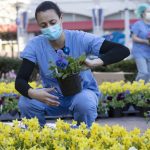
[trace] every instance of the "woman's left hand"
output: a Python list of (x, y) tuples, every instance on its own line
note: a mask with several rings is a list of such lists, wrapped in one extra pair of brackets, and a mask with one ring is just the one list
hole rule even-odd
[(92, 59), (92, 60), (88, 58), (86, 58), (85, 63), (86, 66), (90, 68), (99, 67), (97, 66), (102, 66), (104, 64), (102, 60), (100, 58)]

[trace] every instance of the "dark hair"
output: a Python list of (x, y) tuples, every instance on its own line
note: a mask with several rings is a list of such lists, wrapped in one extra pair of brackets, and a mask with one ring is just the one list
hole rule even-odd
[(35, 17), (37, 20), (37, 13), (42, 11), (46, 11), (50, 9), (56, 10), (55, 11), (56, 13), (59, 17), (60, 19), (61, 13), (61, 12), (59, 8), (56, 3), (55, 3), (51, 1), (45, 1), (41, 3), (40, 3), (36, 9), (35, 13)]
[(140, 17), (143, 18), (144, 16), (145, 10), (141, 12)]

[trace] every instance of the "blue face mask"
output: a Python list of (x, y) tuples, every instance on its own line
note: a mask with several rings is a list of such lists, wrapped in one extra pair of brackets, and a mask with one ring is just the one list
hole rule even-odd
[(43, 28), (41, 30), (42, 34), (51, 41), (59, 39), (62, 33), (62, 29), (60, 25), (58, 24), (52, 26), (51, 27)]

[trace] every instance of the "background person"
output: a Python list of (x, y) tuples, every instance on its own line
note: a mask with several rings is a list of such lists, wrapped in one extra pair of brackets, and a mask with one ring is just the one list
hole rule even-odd
[(142, 79), (146, 82), (149, 82), (150, 80), (150, 5), (146, 4), (142, 4), (137, 8), (136, 12), (137, 16), (141, 18), (141, 19), (134, 23), (132, 27), (131, 26), (131, 31), (132, 35), (133, 43), (132, 53), (133, 57), (135, 60), (138, 72), (136, 79), (137, 81), (141, 79)]

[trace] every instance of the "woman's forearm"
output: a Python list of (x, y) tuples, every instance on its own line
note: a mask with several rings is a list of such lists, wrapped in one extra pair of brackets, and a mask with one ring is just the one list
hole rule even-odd
[(24, 96), (28, 97), (30, 98), (28, 94), (28, 91), (31, 87), (28, 83), (30, 77), (33, 71), (35, 64), (32, 62), (26, 59), (23, 59), (23, 61), (18, 72), (15, 82), (15, 87), (18, 92)]
[(149, 45), (150, 44), (148, 39), (144, 39), (140, 38), (135, 35), (132, 35), (132, 39), (135, 43), (136, 42), (143, 44), (148, 44)]

